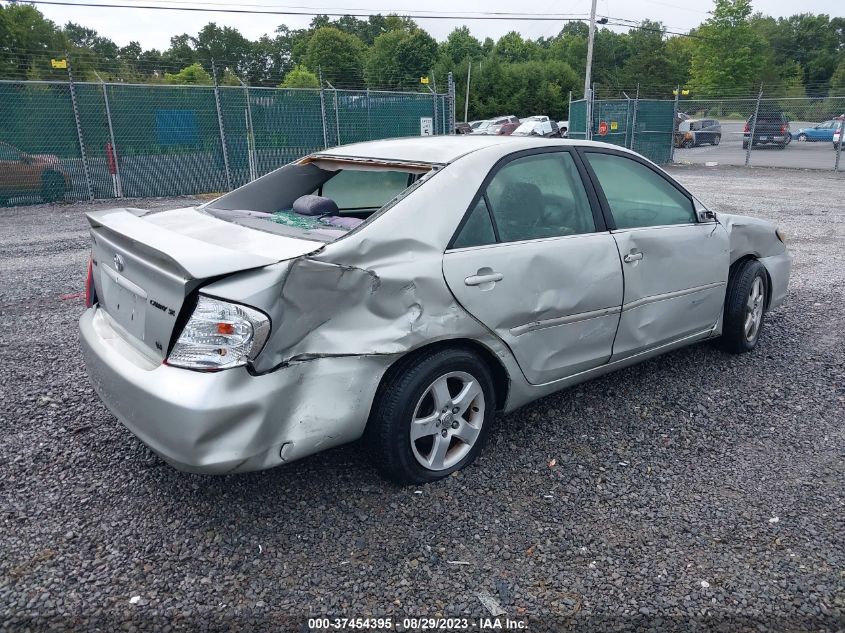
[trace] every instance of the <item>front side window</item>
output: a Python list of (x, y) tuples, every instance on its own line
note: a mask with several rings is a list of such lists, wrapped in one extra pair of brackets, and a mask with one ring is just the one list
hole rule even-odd
[(588, 152), (586, 156), (604, 193), (618, 229), (693, 223), (696, 221), (692, 202), (681, 192), (649, 167), (632, 159), (616, 155)]
[(572, 157), (568, 152), (550, 152), (522, 157), (509, 162), (496, 173), (486, 189), (486, 195), (501, 241), (505, 242), (570, 235), (595, 231), (595, 224), (582, 180)]

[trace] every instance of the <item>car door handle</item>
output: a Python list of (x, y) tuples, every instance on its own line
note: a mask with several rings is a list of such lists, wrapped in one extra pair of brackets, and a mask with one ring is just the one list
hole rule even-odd
[(488, 283), (494, 283), (503, 280), (503, 274), (497, 272), (487, 273), (488, 274), (473, 275), (465, 278), (465, 285), (470, 286), (476, 286)]
[(643, 258), (643, 252), (637, 252), (636, 253), (632, 253), (626, 254), (623, 258), (624, 263), (631, 263), (635, 261), (642, 260)]

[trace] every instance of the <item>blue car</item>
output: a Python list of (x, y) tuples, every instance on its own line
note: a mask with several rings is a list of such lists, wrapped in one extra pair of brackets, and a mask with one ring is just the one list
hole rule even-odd
[(834, 132), (839, 124), (839, 120), (829, 120), (811, 127), (803, 128), (791, 133), (793, 139), (800, 141), (821, 141), (832, 142)]

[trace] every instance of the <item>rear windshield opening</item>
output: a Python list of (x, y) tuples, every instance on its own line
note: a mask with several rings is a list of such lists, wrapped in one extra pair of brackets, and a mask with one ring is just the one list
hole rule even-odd
[(208, 204), (204, 210), (218, 218), (265, 231), (296, 237), (326, 241), (337, 239), (365, 222), (375, 213), (421, 181), (430, 173), (430, 167), (372, 164), (318, 159), (284, 167), (238, 189)]

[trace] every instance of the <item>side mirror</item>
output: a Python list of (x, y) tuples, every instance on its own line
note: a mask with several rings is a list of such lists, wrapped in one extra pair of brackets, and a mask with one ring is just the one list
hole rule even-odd
[(708, 209), (700, 202), (696, 199), (694, 199), (694, 207), (697, 218), (699, 222), (704, 223), (712, 222), (717, 221), (716, 213)]

